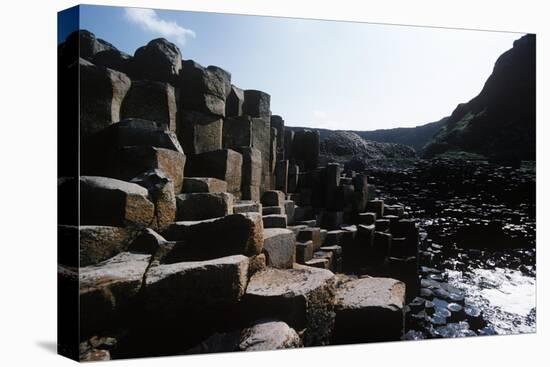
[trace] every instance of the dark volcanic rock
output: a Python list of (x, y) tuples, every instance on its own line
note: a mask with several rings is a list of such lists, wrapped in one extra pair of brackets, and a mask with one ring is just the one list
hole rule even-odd
[(182, 60), (179, 48), (174, 44), (163, 38), (159, 38), (151, 41), (145, 46), (138, 48), (135, 53), (130, 65), (130, 74), (133, 79), (139, 80), (143, 79), (157, 81), (174, 83), (182, 68)]
[[(400, 144), (382, 143), (365, 140), (355, 133), (347, 131), (332, 131), (321, 141), (320, 150), (321, 154), (329, 161), (346, 162), (353, 159), (358, 161), (394, 158), (416, 158), (415, 151), (411, 148)], [(357, 169), (356, 165), (350, 169)]]
[(536, 120), (535, 101), (535, 79), (536, 67), (535, 53), (536, 43), (534, 34), (528, 34), (514, 42), (513, 48), (501, 55), (496, 62), (492, 73), (486, 82), (480, 94), (468, 102), (458, 105), (431, 144), (425, 148), (424, 156), (429, 157), (452, 150), (457, 150), (477, 153), (492, 158), (503, 160), (535, 160), (535, 124)]

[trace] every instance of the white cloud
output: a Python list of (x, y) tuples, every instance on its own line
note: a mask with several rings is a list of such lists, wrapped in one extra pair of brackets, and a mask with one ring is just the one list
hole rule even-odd
[(174, 21), (167, 21), (160, 18), (154, 9), (134, 8), (125, 8), (124, 14), (127, 20), (140, 26), (145, 30), (158, 34), (183, 46), (189, 38), (195, 38), (196, 34), (193, 30), (184, 28)]

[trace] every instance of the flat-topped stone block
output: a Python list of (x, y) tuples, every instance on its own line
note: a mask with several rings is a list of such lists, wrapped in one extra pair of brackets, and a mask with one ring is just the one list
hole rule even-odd
[(262, 204), (267, 207), (268, 206), (277, 206), (282, 207), (284, 204), (285, 199), (285, 195), (284, 192), (276, 190), (268, 190), (263, 193), (261, 200)]
[(181, 194), (176, 197), (177, 208), (176, 221), (188, 221), (201, 220), (215, 218), (233, 214), (233, 208), (234, 198), (232, 194), (228, 193), (192, 193), (190, 194)]
[(253, 319), (266, 318), (278, 318), (297, 330), (305, 330), (303, 339), (305, 346), (318, 345), (325, 345), (329, 342), (333, 324), (334, 284), (334, 274), (327, 270), (303, 267), (283, 270), (270, 268), (255, 274), (250, 280), (243, 301), (247, 311)]
[(295, 234), (290, 230), (282, 228), (264, 228), (264, 251), (267, 256), (267, 265), (276, 268), (291, 268), (295, 260), (296, 245), (295, 244)]
[(273, 214), (269, 215), (263, 215), (263, 222), (264, 228), (286, 228), (287, 224), (287, 218), (285, 214)]
[(263, 248), (263, 228), (262, 216), (258, 213), (241, 213), (218, 218), (196, 221), (182, 221), (173, 223), (163, 234), (167, 240), (179, 242), (166, 257), (166, 262), (173, 262), (199, 260), (207, 260), (232, 255), (240, 254), (251, 256), (260, 254)]
[(336, 290), (336, 323), (334, 333), (334, 342), (338, 344), (359, 343), (381, 341), (399, 340), (404, 330), (404, 317), (403, 308), (405, 301), (405, 284), (399, 281), (389, 278), (363, 278), (346, 281)]
[(216, 178), (208, 177), (184, 177), (182, 185), (182, 193), (200, 193), (205, 192), (212, 193), (223, 192), (227, 192), (227, 183), (224, 181)]

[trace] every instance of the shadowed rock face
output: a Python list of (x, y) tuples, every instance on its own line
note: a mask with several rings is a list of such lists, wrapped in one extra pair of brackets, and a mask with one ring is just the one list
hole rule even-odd
[(513, 48), (501, 55), (496, 62), (492, 73), (486, 82), (480, 94), (467, 103), (461, 104), (453, 111), (446, 124), (434, 138), (432, 143), (427, 146), (423, 155), (428, 158), (453, 149), (481, 154), (491, 158), (508, 160), (512, 159), (535, 160), (535, 139), (536, 107), (535, 103), (536, 53), (535, 35), (529, 34), (514, 42)]
[(321, 141), (320, 148), (321, 154), (329, 161), (344, 162), (354, 157), (359, 157), (363, 159), (409, 158), (415, 158), (416, 154), (412, 148), (400, 144), (382, 143), (365, 140), (355, 133), (347, 131), (332, 131)]

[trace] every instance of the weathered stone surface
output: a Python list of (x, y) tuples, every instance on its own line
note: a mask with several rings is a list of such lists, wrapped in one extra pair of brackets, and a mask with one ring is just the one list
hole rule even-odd
[(289, 164), (289, 160), (285, 160), (276, 162), (275, 175), (276, 178), (275, 183), (275, 189), (284, 192), (288, 192), (288, 182)]
[(203, 260), (238, 254), (243, 254), (247, 256), (259, 255), (263, 248), (263, 227), (262, 218), (259, 213), (243, 213), (230, 215), (224, 217), (199, 221), (183, 221), (174, 223), (165, 231), (164, 236), (167, 240), (176, 241), (182, 241), (166, 257), (166, 262), (173, 262), (193, 260)]
[(293, 225), (295, 220), (294, 215), (295, 209), (295, 205), (294, 201), (290, 200), (285, 200), (284, 203), (284, 211), (287, 217), (287, 225)]
[[(358, 174), (352, 178), (352, 183), (354, 188), (353, 199), (353, 210), (357, 213), (361, 213), (365, 210), (368, 200), (369, 195), (368, 192), (368, 183), (367, 176), (363, 174)], [(365, 224), (370, 224), (369, 222)]]
[(123, 252), (99, 264), (83, 267), (79, 269), (80, 293), (80, 329), (83, 336), (90, 336), (96, 333), (104, 333), (109, 330), (116, 329), (122, 314), (131, 304), (142, 285), (143, 277), (152, 255)]
[(285, 160), (284, 147), (285, 130), (284, 125), (284, 120), (281, 116), (277, 115), (272, 115), (270, 121), (271, 127), (277, 129), (277, 142), (276, 146), (277, 152), (277, 156), (276, 160), (278, 161)]
[(235, 255), (206, 261), (188, 262), (181, 262), (170, 264), (161, 264), (154, 262), (147, 272), (143, 290), (146, 307), (155, 313), (156, 317), (167, 319), (177, 319), (184, 312), (200, 312), (201, 310), (213, 308), (219, 309), (238, 302), (245, 292), (247, 286), (249, 261), (247, 257), (240, 255)]
[(154, 214), (154, 205), (148, 198), (148, 191), (139, 185), (105, 177), (87, 176), (80, 176), (80, 223), (83, 225), (99, 225), (122, 226), (132, 225), (141, 226), (148, 226), (152, 221)]
[(382, 200), (369, 200), (367, 204), (366, 209), (367, 211), (375, 213), (377, 218), (382, 218), (384, 215), (384, 201)]
[(128, 249), (130, 252), (137, 253), (142, 253), (149, 254), (157, 256), (158, 255), (162, 256), (163, 254), (158, 252), (163, 252), (164, 248), (171, 244), (159, 234), (150, 228), (146, 228), (145, 230), (141, 231), (137, 237), (132, 241)]
[(167, 126), (169, 130), (176, 132), (176, 115), (177, 109), (175, 92), (174, 87), (167, 83), (144, 80), (142, 81), (133, 81), (130, 88), (122, 102), (120, 114), (121, 119), (130, 118), (138, 118), (153, 121)]
[(298, 179), (300, 171), (299, 170), (299, 166), (295, 164), (289, 164), (288, 175), (288, 181), (287, 192), (289, 193), (295, 193), (298, 187)]
[(183, 153), (173, 150), (148, 146), (132, 146), (128, 147), (122, 147), (119, 151), (118, 177), (124, 180), (129, 180), (144, 172), (158, 169), (163, 172), (173, 183), (175, 193), (181, 192), (182, 188), (183, 177), (186, 157)]
[(294, 262), (296, 249), (295, 244), (295, 234), (291, 230), (280, 228), (266, 228), (264, 230), (264, 251), (267, 256), (267, 265), (273, 267), (282, 269), (287, 268), (291, 268)]
[(242, 331), (239, 349), (243, 351), (259, 351), (296, 348), (300, 347), (302, 344), (299, 336), (294, 329), (290, 328), (287, 324), (281, 321), (273, 320), (260, 320), (254, 325)]
[(251, 278), (243, 300), (244, 305), (252, 320), (264, 318), (278, 318), (297, 330), (305, 329), (303, 340), (305, 346), (318, 345), (325, 345), (329, 342), (334, 320), (333, 306), (334, 302), (334, 274), (327, 270), (316, 269), (308, 267), (299, 267), (301, 268), (283, 270), (270, 268), (256, 274)]
[(79, 61), (80, 95), (80, 133), (82, 137), (86, 137), (97, 132), (114, 123), (120, 121), (120, 113), (121, 105), (131, 85), (131, 81), (125, 74), (106, 68), (95, 65), (81, 58)]
[(263, 222), (264, 228), (286, 228), (287, 224), (287, 218), (285, 214), (272, 214), (268, 215), (263, 215)]
[(259, 201), (260, 199), (260, 186), (241, 186), (241, 199), (248, 200)]
[(120, 163), (118, 158), (123, 147), (140, 146), (163, 148), (176, 151), (183, 154), (183, 151), (179, 143), (175, 134), (167, 129), (165, 125), (160, 125), (152, 121), (131, 118), (124, 120), (112, 125), (87, 139), (81, 150), (81, 171), (87, 175), (94, 175), (113, 176), (118, 177), (120, 174)]
[(296, 242), (295, 246), (296, 248), (296, 262), (300, 264), (304, 264), (308, 261), (312, 259), (313, 255), (313, 242), (311, 241), (308, 241), (304, 242)]
[(314, 268), (330, 270), (330, 260), (326, 258), (315, 258), (315, 257), (305, 262), (305, 265)]
[(177, 205), (177, 210), (176, 221), (194, 221), (215, 218), (233, 214), (233, 207), (234, 199), (232, 194), (228, 193), (194, 193), (190, 194), (181, 194), (176, 197)]
[(226, 71), (216, 66), (212, 66), (204, 67), (192, 60), (187, 60), (183, 62), (183, 67), (179, 83), (181, 90), (181, 104), (184, 110), (188, 110), (202, 112), (223, 117), (225, 116), (225, 104), (227, 95), (230, 93), (231, 83), (231, 75)]
[(263, 205), (266, 206), (277, 206), (281, 207), (284, 205), (285, 197), (284, 193), (282, 191), (274, 190), (270, 190), (264, 192), (261, 200)]
[(233, 208), (234, 214), (244, 213), (249, 212), (262, 213), (263, 209), (262, 204), (254, 201), (245, 200), (247, 201), (240, 201), (235, 204)]
[(313, 250), (316, 251), (321, 247), (321, 242), (320, 229), (317, 227), (309, 227), (299, 231), (297, 235), (297, 240), (301, 242), (312, 241), (313, 245)]
[(116, 49), (107, 49), (96, 53), (91, 60), (93, 64), (104, 67), (124, 73), (128, 75), (129, 69), (129, 64), (131, 61), (131, 56), (127, 54)]
[(61, 53), (63, 57), (72, 55), (76, 55), (89, 61), (98, 53), (107, 50), (116, 50), (116, 48), (111, 44), (103, 40), (98, 38), (92, 33), (86, 30), (77, 30), (79, 31), (72, 32), (60, 46), (62, 48)]
[[(60, 231), (76, 231), (79, 235), (79, 252), (80, 264), (65, 264), (76, 266), (86, 266), (93, 265), (112, 257), (122, 252), (127, 251), (130, 245), (139, 234), (139, 230), (128, 228), (105, 226), (96, 226), (84, 225), (79, 227), (75, 226), (60, 226)], [(66, 245), (76, 245), (74, 243)]]
[(249, 278), (259, 271), (264, 271), (267, 266), (267, 261), (266, 257), (264, 253), (261, 254), (249, 257), (249, 267), (248, 276)]
[(376, 219), (376, 214), (371, 212), (365, 212), (363, 213), (359, 213), (358, 216), (358, 224), (371, 225), (375, 223)]
[(325, 228), (329, 230), (335, 230), (339, 228), (344, 222), (344, 211), (334, 211), (324, 210), (321, 214), (321, 219), (320, 223), (321, 227)]
[(242, 155), (234, 150), (228, 149), (213, 151), (200, 154), (189, 157), (185, 169), (185, 176), (198, 177), (214, 177), (226, 181), (227, 185), (227, 191), (234, 194), (238, 192), (240, 197), (242, 162)]
[(305, 129), (294, 132), (294, 138), (292, 139), (291, 158), (303, 162), (303, 167), (307, 170), (313, 170), (317, 168), (319, 159), (319, 140), (320, 142), (319, 132)]
[(405, 286), (402, 282), (389, 278), (363, 278), (346, 281), (336, 290), (336, 320), (334, 332), (334, 343), (339, 344), (400, 340), (404, 329), (404, 317), (403, 308), (405, 301)]
[(242, 106), (244, 102), (244, 91), (241, 89), (231, 84), (231, 88), (229, 94), (226, 99), (226, 105), (225, 116), (228, 117), (241, 116), (243, 111), (242, 110)]
[(285, 212), (284, 207), (278, 206), (263, 206), (262, 210), (262, 214), (264, 215), (281, 214), (285, 214)]
[(271, 114), (270, 105), (270, 95), (264, 92), (256, 90), (244, 90), (244, 102), (242, 107), (243, 111), (243, 115), (246, 115), (254, 117), (261, 117), (270, 118)]
[(265, 184), (272, 172), (270, 168), (270, 162), (271, 154), (270, 150), (271, 146), (270, 124), (268, 119), (262, 118), (253, 118), (249, 116), (239, 116), (241, 117), (226, 118), (224, 122), (223, 131), (223, 147), (237, 150), (243, 147), (251, 147), (257, 149), (261, 152), (262, 166), (262, 179), (260, 186), (266, 188)]
[(154, 204), (154, 217), (150, 227), (158, 231), (162, 231), (168, 227), (175, 219), (176, 215), (176, 200), (173, 183), (167, 175), (163, 171), (157, 170), (151, 170), (153, 171), (148, 171), (132, 179), (131, 182), (139, 185), (147, 189), (150, 197)]
[(241, 198), (244, 200), (252, 200), (256, 201), (260, 200), (260, 189), (262, 178), (262, 158), (260, 150), (250, 147), (241, 147), (236, 149), (240, 154), (241, 152), (243, 158), (242, 169)]
[(137, 80), (148, 80), (174, 83), (181, 71), (182, 67), (182, 63), (181, 52), (177, 46), (163, 38), (159, 38), (150, 41), (147, 45), (141, 47), (136, 50), (130, 66), (132, 79)]
[(224, 181), (219, 179), (208, 177), (186, 177), (183, 179), (182, 190), (183, 193), (212, 193), (227, 192), (227, 183)]
[(218, 150), (222, 148), (222, 134), (223, 120), (219, 116), (187, 110), (180, 110), (176, 129), (179, 140), (182, 143), (184, 151), (188, 154), (198, 154)]

